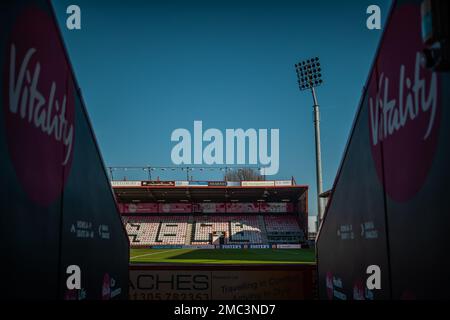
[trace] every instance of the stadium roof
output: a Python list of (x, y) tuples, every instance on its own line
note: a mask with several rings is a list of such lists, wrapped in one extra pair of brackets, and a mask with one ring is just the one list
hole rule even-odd
[(272, 185), (255, 182), (255, 185), (230, 185), (214, 185), (219, 183), (213, 183), (209, 185), (192, 185), (176, 186), (170, 182), (166, 181), (157, 183), (154, 181), (127, 182), (127, 183), (113, 181), (112, 185), (118, 201), (123, 203), (132, 202), (232, 202), (255, 202), (259, 201), (272, 202), (297, 202), (307, 191), (309, 186), (299, 185)]

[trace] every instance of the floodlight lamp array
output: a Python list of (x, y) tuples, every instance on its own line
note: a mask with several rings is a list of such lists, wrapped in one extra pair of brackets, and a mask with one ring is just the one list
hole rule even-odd
[(315, 57), (302, 61), (295, 65), (298, 80), (299, 88), (301, 91), (313, 88), (319, 86), (323, 83), (322, 76), (322, 69), (320, 61), (318, 57)]

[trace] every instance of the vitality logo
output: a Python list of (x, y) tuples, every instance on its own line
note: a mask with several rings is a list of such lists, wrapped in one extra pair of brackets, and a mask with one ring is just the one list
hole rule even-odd
[(424, 184), (430, 170), (437, 146), (441, 115), (440, 90), (439, 75), (421, 66), (421, 53), (422, 47), (421, 33), (419, 24), (408, 24), (408, 21), (415, 21), (420, 19), (420, 11), (418, 6), (404, 5), (394, 12), (390, 23), (386, 32), (384, 41), (371, 78), (368, 90), (369, 138), (372, 154), (380, 181), (384, 181), (387, 194), (395, 201), (407, 201), (417, 193)]
[(61, 194), (70, 171), (73, 154), (75, 131), (74, 119), (75, 115), (74, 106), (73, 81), (56, 28), (50, 16), (40, 9), (30, 6), (19, 15), (12, 30), (7, 47), (5, 72), (3, 76), (3, 108), (9, 153), (19, 181), (31, 200), (42, 205), (49, 205)]

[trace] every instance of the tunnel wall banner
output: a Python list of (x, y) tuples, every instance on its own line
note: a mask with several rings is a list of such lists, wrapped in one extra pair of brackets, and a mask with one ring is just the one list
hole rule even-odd
[[(2, 285), (1, 298), (52, 299), (119, 299), (128, 297), (128, 240), (124, 231), (102, 160), (80, 91), (74, 76), (51, 5), (49, 1), (1, 1), (0, 6), (0, 86), (1, 90), (0, 107), (0, 240), (2, 246), (1, 280)], [(78, 266), (81, 271), (81, 289), (69, 289), (66, 284), (68, 266)]]
[[(381, 42), (365, 87), (347, 146), (334, 186), (317, 242), (319, 292), (322, 299), (366, 300), (371, 299), (419, 299), (450, 298), (450, 274), (450, 246), (449, 235), (450, 217), (446, 199), (450, 188), (450, 160), (449, 139), (450, 135), (449, 72), (428, 70), (421, 63), (421, 52), (424, 48), (421, 38), (421, 24), (420, 1), (395, 1), (392, 7)], [(369, 276), (366, 268), (371, 265), (379, 266), (381, 273), (381, 289), (368, 289), (366, 281)]]

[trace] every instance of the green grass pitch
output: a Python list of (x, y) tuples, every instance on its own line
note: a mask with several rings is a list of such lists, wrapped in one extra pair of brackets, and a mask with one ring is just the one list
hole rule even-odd
[(315, 263), (315, 254), (314, 249), (130, 249), (130, 263), (166, 263), (175, 264), (179, 263), (184, 264), (310, 264)]

